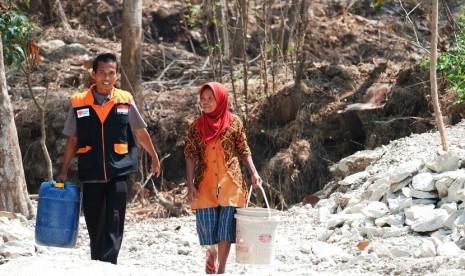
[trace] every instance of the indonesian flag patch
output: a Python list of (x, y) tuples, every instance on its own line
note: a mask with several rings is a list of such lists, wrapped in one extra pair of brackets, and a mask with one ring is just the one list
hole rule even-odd
[(87, 117), (90, 116), (89, 108), (85, 108), (77, 110), (77, 118)]
[(129, 105), (118, 105), (117, 108), (117, 114), (123, 114), (127, 115), (129, 111)]

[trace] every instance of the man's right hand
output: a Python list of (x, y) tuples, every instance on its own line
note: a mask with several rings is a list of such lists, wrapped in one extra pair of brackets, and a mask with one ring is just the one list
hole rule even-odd
[(56, 180), (57, 182), (61, 182), (63, 183), (67, 181), (67, 175), (65, 174), (61, 174), (57, 176)]

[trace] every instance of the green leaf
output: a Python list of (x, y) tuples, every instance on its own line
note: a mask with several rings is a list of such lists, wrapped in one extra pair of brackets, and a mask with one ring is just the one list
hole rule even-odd
[[(455, 37), (455, 42), (449, 48), (446, 52), (441, 54), (438, 59), (437, 70), (444, 72), (445, 78), (450, 84), (450, 88), (457, 92), (457, 98), (455, 103), (460, 103), (465, 101), (465, 13), (458, 21), (457, 19), (457, 24), (461, 27)], [(422, 64), (426, 65), (430, 63), (429, 58)]]
[[(19, 67), (27, 59), (26, 50), (28, 44), (28, 40), (31, 32), (39, 28), (36, 27), (22, 11), (16, 8), (12, 8), (11, 10), (0, 14), (0, 31), (2, 35), (4, 56), (5, 62), (8, 66), (14, 65)], [(26, 5), (29, 6), (29, 0), (25, 0)]]

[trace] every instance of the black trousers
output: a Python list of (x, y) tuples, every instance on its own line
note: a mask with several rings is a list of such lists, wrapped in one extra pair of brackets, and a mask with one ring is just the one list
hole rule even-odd
[(127, 188), (128, 176), (115, 178), (106, 183), (83, 183), (83, 198), (82, 200), (85, 219), (90, 239), (91, 259), (116, 264), (123, 237), (125, 216), (127, 196)]

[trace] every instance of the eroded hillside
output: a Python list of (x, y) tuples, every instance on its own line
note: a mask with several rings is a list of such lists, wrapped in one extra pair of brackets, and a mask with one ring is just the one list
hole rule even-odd
[[(376, 147), (412, 133), (426, 132), (434, 128), (429, 83), (429, 72), (420, 66), (429, 46), (427, 7), (387, 0), (378, 12), (369, 5), (346, 5), (336, 1), (313, 1), (308, 9), (308, 20), (302, 40), (302, 85), (295, 85), (298, 60), (268, 60), (265, 73), (259, 49), (263, 42), (263, 22), (252, 18), (248, 34), (248, 98), (244, 97), (243, 73), (240, 59), (233, 70), (236, 81), (233, 88), (227, 62), (225, 61), (222, 81), (231, 89), (231, 109), (242, 116), (247, 128), (250, 145), (259, 170), (275, 197), (275, 203), (293, 204), (301, 201), (303, 197), (319, 190), (333, 177), (328, 170), (329, 166), (343, 157), (363, 149)], [(183, 146), (188, 124), (198, 115), (196, 90), (204, 81), (220, 80), (211, 58), (203, 29), (186, 24), (185, 15), (193, 12), (183, 1), (144, 1), (143, 17), (144, 39), (143, 58), (144, 102), (141, 106), (160, 155), (165, 158), (163, 162), (163, 180), (155, 180), (161, 189), (170, 190), (184, 182), (184, 167)], [(91, 82), (88, 63), (97, 53), (111, 51), (121, 55), (121, 1), (80, 1), (62, 1), (72, 31), (66, 33), (59, 25), (49, 23), (40, 7), (31, 10), (43, 31), (36, 36), (43, 62), (34, 73), (33, 85), (37, 95), (42, 95), (48, 83), (49, 91), (47, 122), (47, 144), (51, 153), (55, 173), (60, 167), (65, 139), (61, 132), (69, 105), (67, 98), (71, 93), (85, 89)], [(14, 104), (23, 160), (29, 189), (33, 194), (45, 177), (43, 157), (38, 143), (39, 129), (36, 118), (37, 111), (27, 93), (25, 77), (19, 72), (12, 70), (7, 73), (8, 83)], [(442, 81), (439, 85), (441, 106), (448, 124), (456, 124), (463, 116), (463, 107), (451, 105), (455, 95), (446, 89), (448, 85)], [(287, 22), (285, 1), (270, 1), (270, 12), (264, 17), (272, 26)], [(440, 49), (450, 47), (452, 31), (446, 17), (440, 23)], [(458, 16), (459, 6), (450, 0), (451, 15)], [(76, 182), (76, 164), (72, 164), (69, 177)], [(238, 18), (235, 9), (230, 7), (229, 19)], [(263, 6), (257, 5), (251, 10), (259, 15)], [(196, 1), (190, 1), (199, 11), (203, 8)]]

